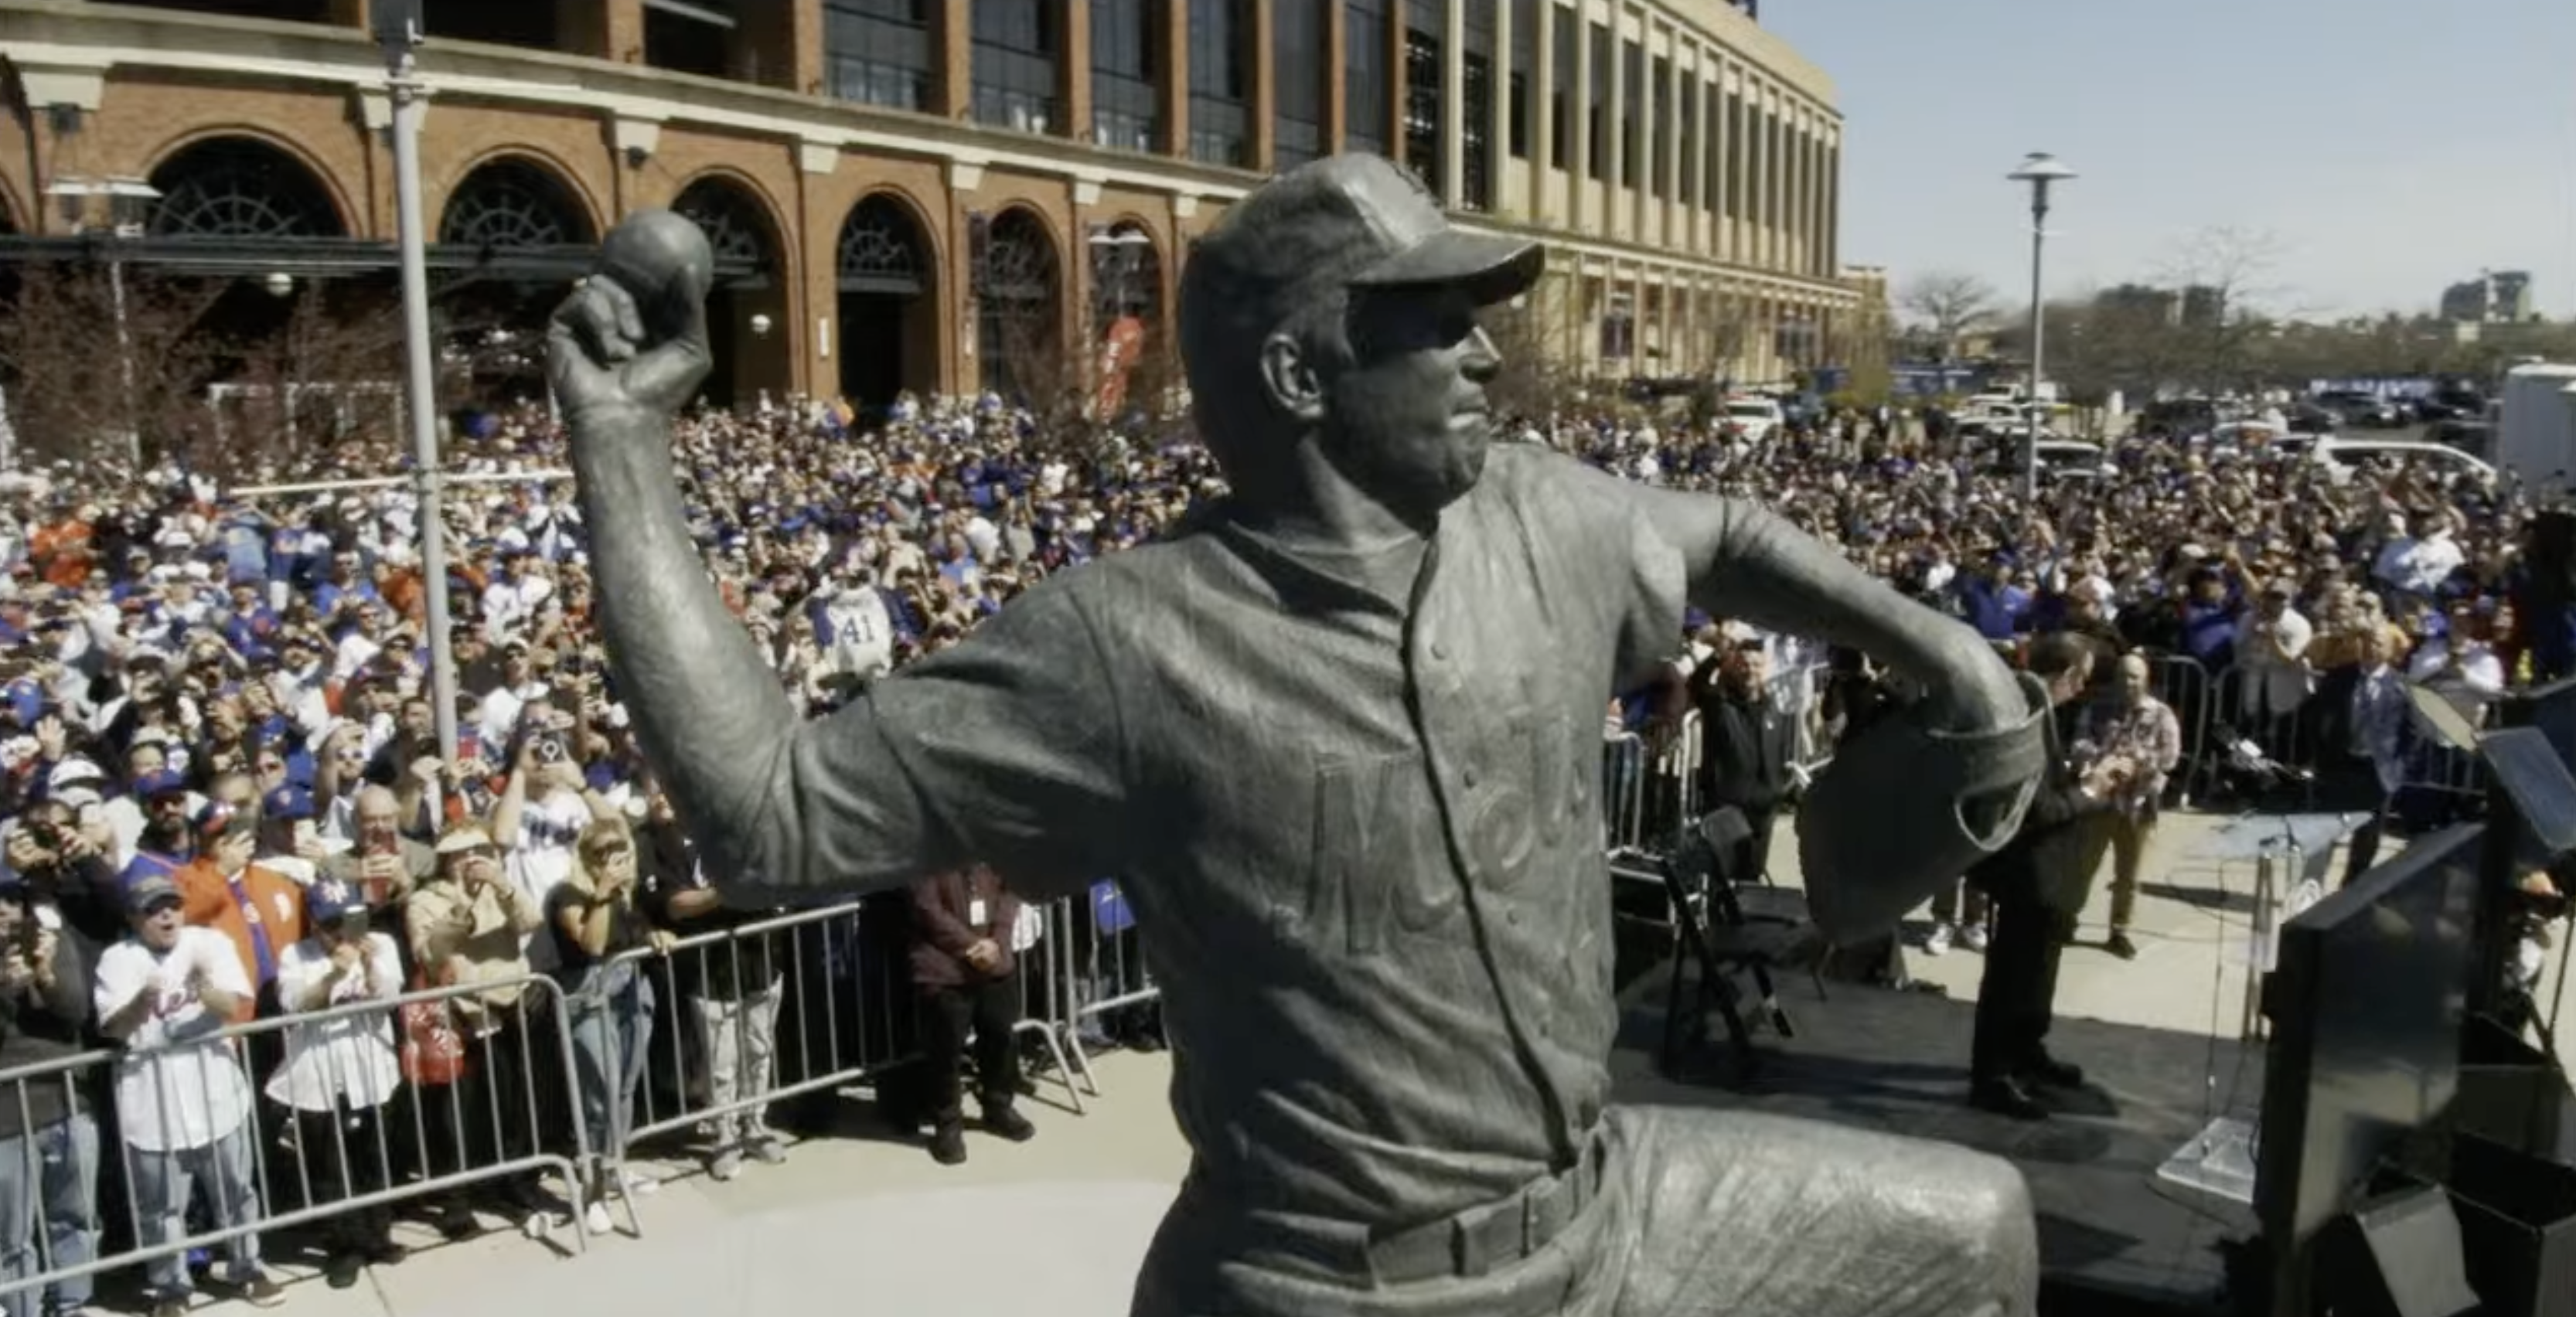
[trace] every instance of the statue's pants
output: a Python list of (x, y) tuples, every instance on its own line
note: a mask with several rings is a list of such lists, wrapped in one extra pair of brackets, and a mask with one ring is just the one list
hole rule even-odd
[(1187, 1186), (1157, 1235), (1138, 1282), (1133, 1317), (1959, 1317), (2025, 1317), (2034, 1311), (2038, 1261), (2033, 1214), (2025, 1182), (2009, 1163), (1965, 1148), (1746, 1112), (1671, 1108), (1613, 1108), (1604, 1121), (1600, 1187), (1587, 1206), (1541, 1249), (1475, 1274), (1385, 1282), (1371, 1270), (1369, 1233), (1362, 1227), (1242, 1211)]

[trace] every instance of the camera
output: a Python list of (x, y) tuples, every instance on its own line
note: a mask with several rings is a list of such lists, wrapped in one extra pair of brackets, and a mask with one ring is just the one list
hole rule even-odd
[(547, 764), (559, 763), (567, 759), (570, 751), (560, 736), (548, 735), (537, 740), (534, 752), (538, 761)]
[(34, 845), (58, 858), (62, 855), (65, 848), (65, 839), (61, 826), (49, 820), (22, 819), (19, 825), (20, 830)]

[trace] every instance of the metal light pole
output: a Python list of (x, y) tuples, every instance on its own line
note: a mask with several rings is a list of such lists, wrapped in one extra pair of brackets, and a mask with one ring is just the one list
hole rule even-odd
[[(2075, 178), (2075, 172), (2045, 152), (2032, 152), (2008, 178), (2030, 184), (2032, 224), (2029, 403), (2033, 409), (2041, 407), (2041, 383), (2044, 378), (2045, 345), (2043, 279), (2045, 220), (2050, 210), (2050, 184)], [(2029, 418), (2022, 457), (2024, 498), (2035, 501), (2038, 491), (2038, 420)]]
[(435, 350), (429, 316), (423, 188), (420, 175), (419, 138), (427, 108), (426, 91), (416, 77), (415, 49), (422, 39), (417, 0), (407, 4), (377, 0), (377, 35), (388, 63), (388, 89), (392, 105), (392, 144), (396, 177), (401, 284), (406, 330), (408, 412), (412, 431), (417, 517), (431, 657), (431, 692), (440, 756), (451, 765), (458, 755), (457, 680), (452, 649), (434, 367)]

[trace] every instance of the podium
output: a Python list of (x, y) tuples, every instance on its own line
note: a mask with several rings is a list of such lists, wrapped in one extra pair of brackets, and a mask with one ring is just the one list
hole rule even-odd
[(2370, 819), (2368, 813), (2263, 814), (2239, 816), (2220, 825), (2191, 857), (2196, 862), (2217, 866), (2223, 876), (2228, 867), (2253, 864), (2253, 911), (2245, 939), (2233, 947), (2231, 958), (2246, 968), (2247, 978), (2240, 1019), (2240, 1040), (2253, 1041), (2265, 1036), (2261, 1009), (2263, 976), (2276, 967), (2278, 926), (2324, 896), (2335, 848)]
[[(2250, 1045), (2266, 1035), (2262, 1007), (2264, 978), (2277, 966), (2278, 927), (2325, 895), (2335, 848), (2369, 819), (2367, 813), (2249, 814), (2223, 822), (2190, 858), (2217, 867), (2222, 875), (2232, 866), (2253, 865), (2253, 909), (2244, 940), (2231, 944), (2230, 959), (2245, 967), (2247, 978), (2240, 1019), (2240, 1045)], [(2260, 1133), (2257, 1123), (2223, 1113), (2157, 1167), (2156, 1177), (2250, 1206), (2254, 1203)]]

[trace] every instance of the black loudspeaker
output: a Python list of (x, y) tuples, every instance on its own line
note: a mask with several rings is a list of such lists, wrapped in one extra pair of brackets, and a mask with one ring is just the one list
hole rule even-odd
[(2527, 531), (2525, 557), (2531, 569), (2535, 588), (2543, 598), (2565, 600), (2576, 596), (2576, 513), (2563, 508), (2551, 508), (2537, 513)]
[(2380, 1198), (2339, 1219), (2322, 1249), (2310, 1291), (2320, 1299), (2319, 1309), (2343, 1317), (2458, 1317), (2479, 1310), (2479, 1296), (2468, 1284), (2461, 1223), (2447, 1195), (2437, 1187), (2417, 1187)]
[(2534, 1158), (2576, 1164), (2576, 1091), (2571, 1091), (2566, 1075), (2546, 1053), (2482, 1016), (2466, 1022), (2458, 1091), (2446, 1117), (2451, 1126)]
[(2465, 1132), (2454, 1138), (2452, 1179), (2465, 1261), (2483, 1299), (2482, 1317), (2576, 1317), (2576, 1166), (2535, 1156)]

